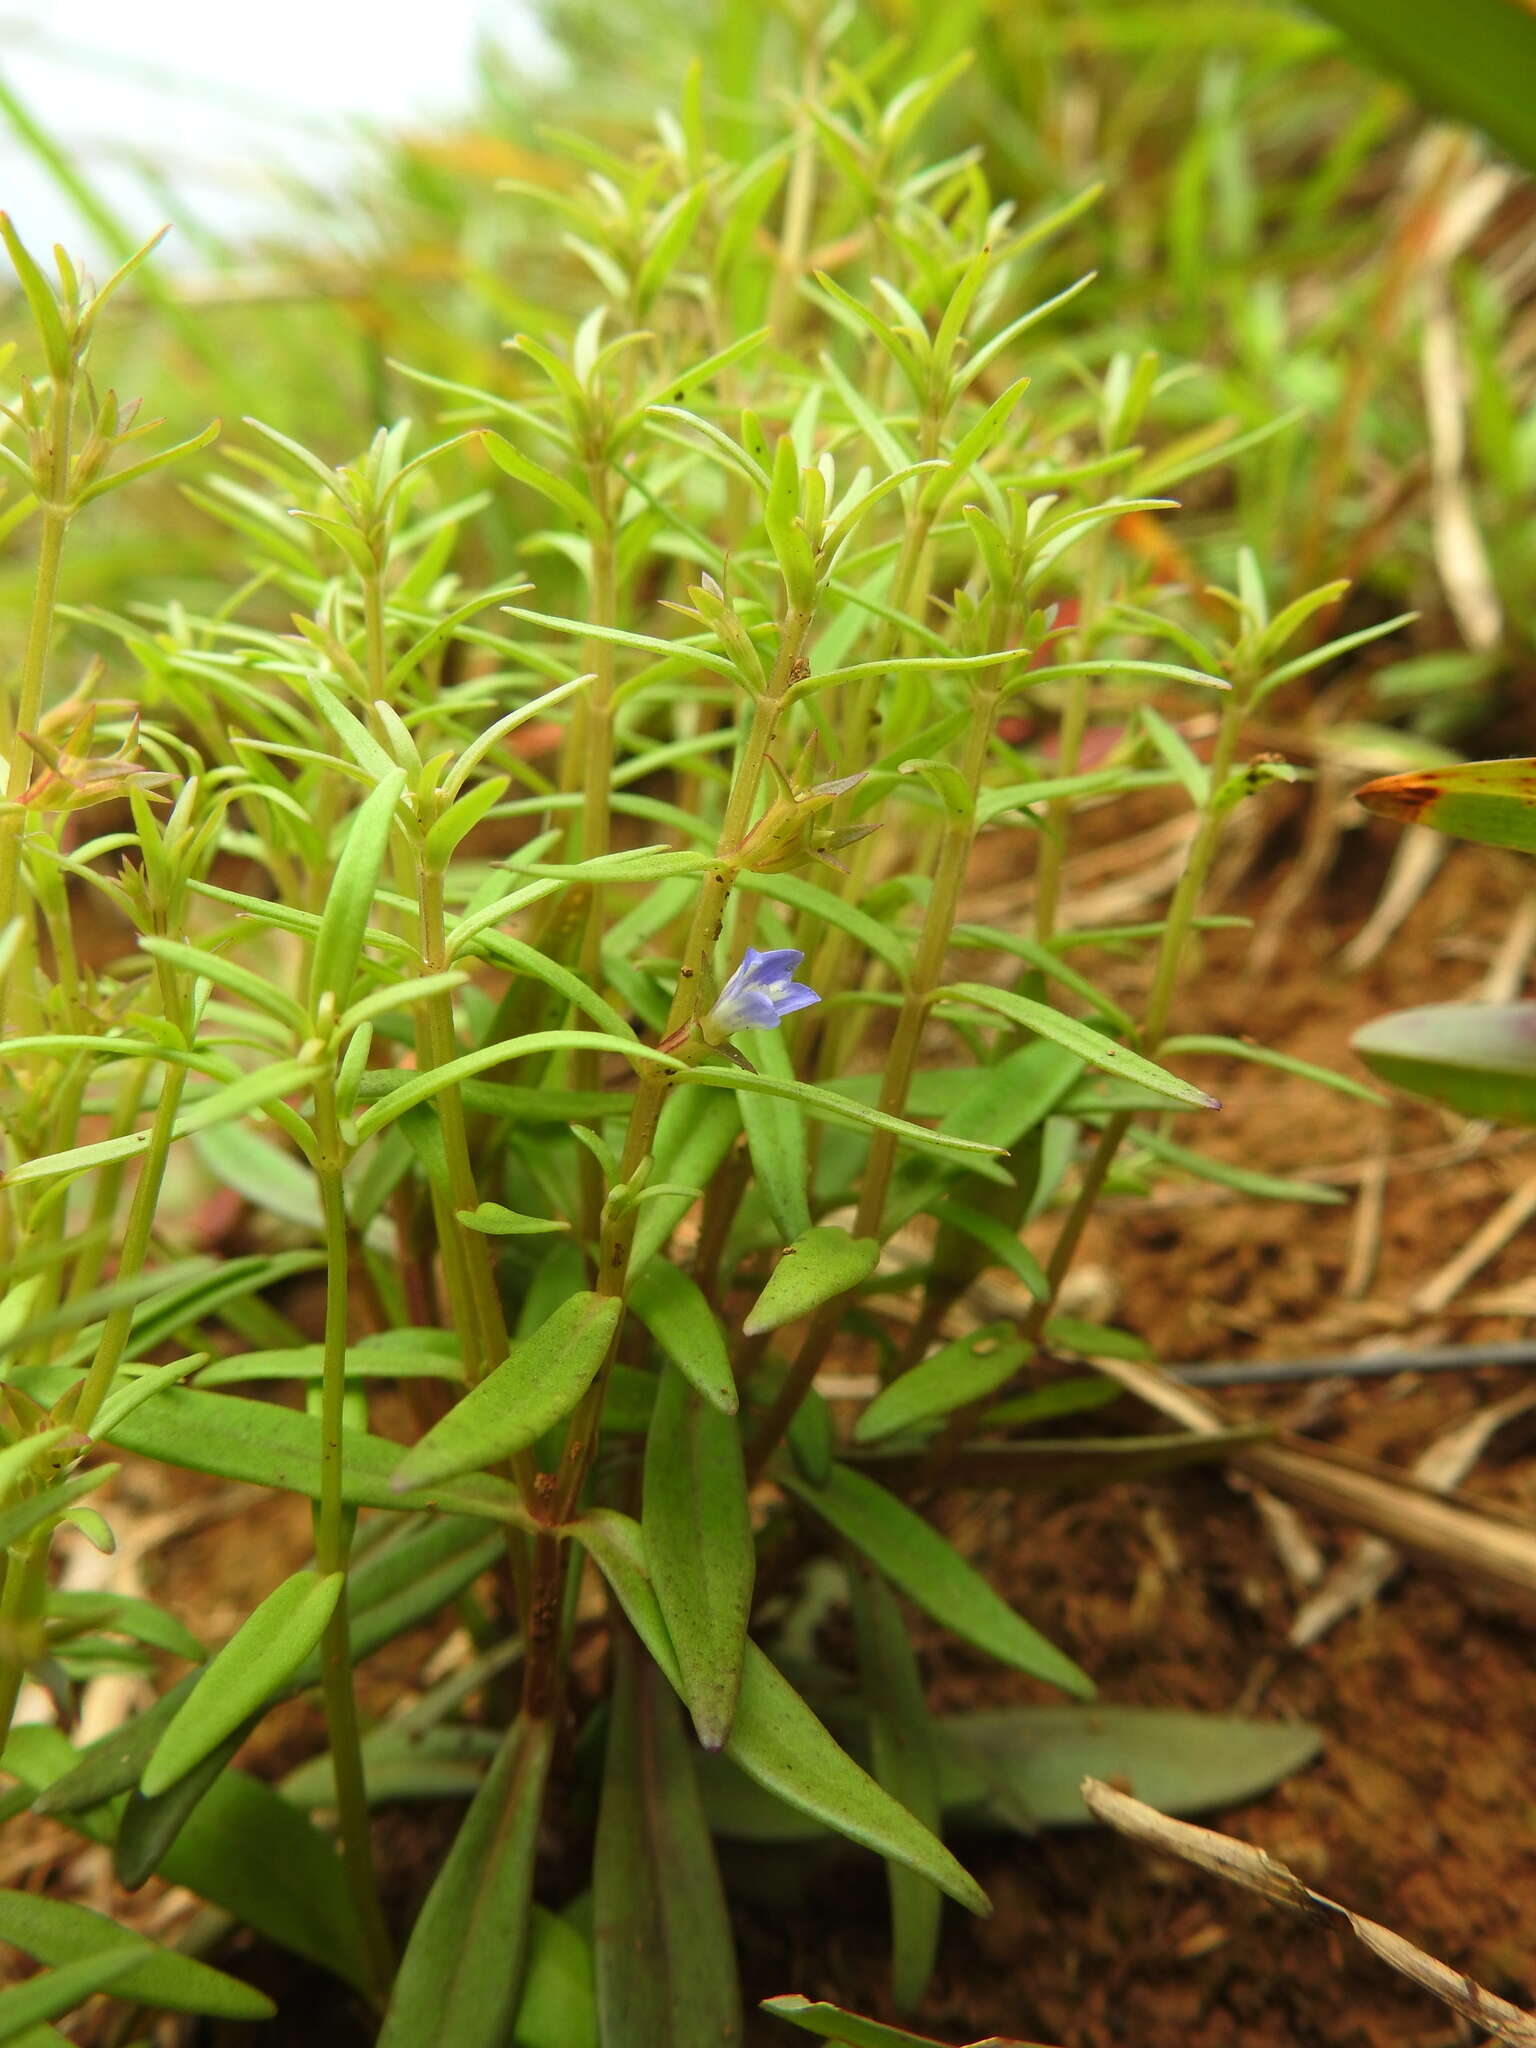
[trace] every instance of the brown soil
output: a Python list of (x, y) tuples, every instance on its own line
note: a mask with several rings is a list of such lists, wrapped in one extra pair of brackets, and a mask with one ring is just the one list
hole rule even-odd
[[(1283, 1787), (1212, 1824), (1271, 1851), (1317, 1888), (1382, 1921), (1522, 2006), (1536, 2004), (1536, 1620), (1470, 1582), (1415, 1567), (1304, 1653), (1286, 1647), (1297, 1598), (1251, 1502), (1209, 1469), (1079, 1497), (946, 1497), (934, 1509), (1009, 1598), (1093, 1673), (1105, 1700), (1311, 1720), (1325, 1733), (1321, 1760)], [(1224, 1097), (1203, 1143), (1249, 1166), (1297, 1175), (1346, 1168), (1350, 1201), (1334, 1209), (1265, 1204), (1194, 1186), (1109, 1203), (1082, 1250), (1090, 1307), (1140, 1332), (1164, 1361), (1321, 1354), (1386, 1336), (1403, 1345), (1523, 1337), (1536, 1306), (1525, 1239), (1499, 1255), (1431, 1325), (1406, 1309), (1411, 1294), (1536, 1166), (1536, 1154), (1504, 1138), (1447, 1164), (1388, 1172), (1373, 1277), (1346, 1300), (1345, 1272), (1360, 1265), (1358, 1185), (1374, 1161), (1449, 1149), (1456, 1121), (1405, 1102), (1378, 1110), (1252, 1065), (1182, 1062)], [(1448, 2013), (1346, 1941), (1095, 1829), (962, 1846), (996, 1908), (986, 1923), (952, 1912), (923, 2027), (952, 2039), (1000, 2033), (1082, 2048), (1427, 2048), (1470, 2039)], [(1524, 871), (1504, 856), (1457, 848), (1387, 952), (1365, 973), (1342, 974), (1335, 956), (1376, 902), (1396, 835), (1373, 825), (1350, 834), (1271, 972), (1258, 981), (1245, 969), (1246, 935), (1214, 935), (1179, 1009), (1189, 1029), (1243, 1033), (1322, 1064), (1349, 1067), (1348, 1034), (1380, 1011), (1471, 990), (1484, 974), (1518, 902)], [(736, 1926), (749, 1998), (794, 1990), (888, 2018), (883, 1881), (873, 1858), (849, 1856), (798, 1900), (741, 1909)], [(1405, 1465), (1447, 1427), (1520, 1384), (1515, 1372), (1484, 1370), (1225, 1393), (1233, 1418), (1272, 1417), (1346, 1448)], [(216, 1638), (306, 1545), (303, 1510), (252, 1495), (250, 1510), (188, 1535), (155, 1562), (156, 1591)], [(367, 2039), (324, 1984), (247, 1950), (235, 1962), (284, 1996), (283, 2043)], [(926, 1625), (921, 1638), (934, 1704), (945, 1709), (1026, 1700), (1033, 1690)], [(408, 1917), (451, 1833), (453, 1813), (386, 1812), (378, 1834), (397, 1910)], [(105, 1905), (99, 1863), (49, 1832), (24, 1883), (56, 1882)], [(276, 1772), (314, 1747), (315, 1716), (297, 1705), (270, 1719), (246, 1762)], [(1493, 1454), (1467, 1486), (1536, 1512), (1536, 1460)], [(1260, 917), (1287, 862), (1261, 846), (1226, 906)], [(372, 1662), (376, 1682), (410, 1681), (432, 1644), (422, 1637)], [(1357, 1539), (1347, 1529), (1307, 1520), (1331, 1562)], [(749, 2043), (793, 2040), (781, 2024), (752, 2019)], [(1273, 829), (1299, 831), (1303, 805), (1281, 798)], [(142, 1482), (184, 1498), (197, 1484), (154, 1473)], [(1126, 1428), (1147, 1420), (1126, 1401)]]

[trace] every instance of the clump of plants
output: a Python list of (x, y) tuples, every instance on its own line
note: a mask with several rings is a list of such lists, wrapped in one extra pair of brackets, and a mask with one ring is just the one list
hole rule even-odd
[[(945, 74), (881, 98), (878, 66), (748, 138), (692, 84), (634, 159), (570, 138), (564, 183), (505, 202), (550, 210), (549, 245), (586, 267), (585, 311), (516, 333), (487, 389), (419, 373), (420, 407), (342, 462), (255, 421), (167, 450), (109, 388), (112, 295), (6, 241), (36, 329), (0, 438), (11, 543), (35, 549), (24, 657), (7, 699), (0, 881), (6, 1044), (0, 1700), (52, 1699), (10, 1732), (11, 1797), (108, 1844), (125, 1895), (157, 1873), (259, 1935), (331, 1970), (373, 2014), (386, 2048), (719, 2043), (742, 2035), (721, 1843), (845, 1839), (887, 1862), (896, 2007), (922, 2004), (947, 1896), (980, 1913), (987, 1900), (951, 1847), (971, 1826), (1072, 1819), (1085, 1766), (1187, 1809), (1260, 1788), (1310, 1753), (1309, 1732), (1203, 1722), (1194, 1770), (1186, 1718), (1045, 1708), (941, 1721), (927, 1709), (908, 1606), (1071, 1701), (1093, 1684), (915, 1505), (939, 1485), (1038, 1486), (1062, 1448), (1031, 1428), (1103, 1402), (1109, 1383), (1040, 1367), (1134, 1351), (1134, 1336), (1060, 1313), (1060, 1288), (1100, 1195), (1168, 1172), (1259, 1184), (1199, 1150), (1212, 1060), (1292, 1060), (1173, 1024), (1224, 822), (1289, 770), (1244, 737), (1269, 693), (1396, 623), (1319, 642), (1337, 582), (1271, 610), (1255, 555), (1234, 548), (1230, 590), (1167, 581), (1171, 491), (1253, 446), (1168, 430), (1165, 401), (1188, 372), (1143, 350), (1057, 365), (1048, 404), (1032, 400), (1031, 368), (1084, 277), (1037, 297), (1037, 266), (1090, 194), (1041, 219), (996, 202), (975, 159), (925, 160), (920, 136)], [(59, 1588), (53, 1563), (81, 1541), (111, 1548), (112, 1476), (131, 1457), (308, 1498), (314, 1550), (215, 1648), (148, 1599)], [(269, 2002), (224, 1972), (70, 1902), (0, 1893), (0, 1933), (48, 1967), (0, 1997), (5, 2039), (104, 1993), (126, 2005), (260, 2018)], [(148, 591), (121, 615), (70, 602), (70, 564), (107, 497), (170, 462), (228, 545), (228, 582), (198, 607)], [(1073, 922), (1071, 853), (1150, 801), (1191, 814), (1185, 865), (1160, 916), (1129, 926)], [(375, 1854), (373, 1808), (411, 1798), (461, 1803), (454, 1842), (414, 1911)], [(465, 1652), (436, 1682), (364, 1714), (356, 1676), (386, 1644), (451, 1618)], [(267, 1712), (299, 1694), (320, 1700), (324, 1748), (280, 1785), (233, 1763)], [(81, 1686), (112, 1668), (164, 1672), (154, 1706), (84, 1747), (68, 1733)], [(248, 1205), (251, 1248), (208, 1255), (187, 1229), (197, 1193), (222, 1186)], [(916, 2040), (786, 1995), (781, 2017), (845, 2040)], [(816, 244), (818, 184), (859, 179), (858, 232)], [(1141, 1469), (1130, 1437), (1074, 1445), (1078, 1482)], [(827, 1575), (853, 1619), (850, 1663), (816, 1655)], [(1019, 1312), (975, 1328), (965, 1296), (990, 1271), (1016, 1286)], [(972, 915), (966, 877), (985, 842), (995, 908)], [(1142, 961), (1139, 999), (1111, 997), (1098, 967)]]

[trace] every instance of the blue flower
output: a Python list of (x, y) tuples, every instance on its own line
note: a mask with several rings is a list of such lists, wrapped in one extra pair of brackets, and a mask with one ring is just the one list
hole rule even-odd
[(820, 1001), (818, 993), (792, 979), (805, 954), (792, 948), (761, 952), (749, 947), (742, 961), (726, 983), (709, 1013), (702, 1019), (699, 1028), (706, 1042), (717, 1046), (740, 1030), (776, 1028), (784, 1017)]

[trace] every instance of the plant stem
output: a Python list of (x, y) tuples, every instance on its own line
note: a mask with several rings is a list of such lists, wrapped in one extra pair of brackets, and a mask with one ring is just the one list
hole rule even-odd
[[(1163, 1038), (1185, 951), (1228, 808), (1224, 793), (1253, 693), (1252, 688), (1236, 682), (1223, 707), (1209, 770), (1209, 794), (1191, 850), (1165, 919), (1140, 1039), (1140, 1050), (1154, 1057)], [(1072, 1204), (1056, 1238), (1047, 1267), (1047, 1297), (1034, 1303), (1020, 1325), (1019, 1335), (1031, 1344), (1041, 1335), (1116, 1156), (1135, 1120), (1131, 1112), (1116, 1112), (1101, 1128)], [(954, 1412), (930, 1454), (936, 1467), (942, 1468), (961, 1446), (985, 1403), (980, 1401)]]
[[(326, 1297), (322, 1391), (320, 1492), (316, 1522), (316, 1560), (321, 1574), (345, 1573), (350, 1549), (350, 1525), (343, 1501), (345, 1362), (349, 1317), (350, 1251), (343, 1178), (345, 1153), (337, 1116), (334, 1077), (328, 1073), (316, 1078), (314, 1093), (317, 1177), (322, 1207), (326, 1261)], [(321, 1644), (323, 1696), (335, 1776), (338, 1818), (344, 1870), (361, 1929), (372, 1994), (382, 2006), (393, 1974), (394, 1957), (378, 1894), (372, 1854), (371, 1832), (354, 1687), (346, 1584), (328, 1622)]]
[[(980, 789), (998, 701), (995, 689), (979, 693), (968, 733), (962, 769), (970, 800), (963, 810), (947, 805), (938, 863), (915, 958), (883, 1072), (879, 1106), (888, 1115), (904, 1113), (928, 1009), (940, 983), (975, 834), (976, 799)], [(841, 1324), (849, 1300), (845, 1294), (825, 1304), (813, 1315), (794, 1363), (750, 1445), (747, 1458), (749, 1478), (755, 1479), (763, 1470), (804, 1399)], [(877, 1130), (872, 1137), (853, 1228), (857, 1236), (879, 1236), (895, 1157), (895, 1135)]]
[(3, 1592), (0, 1596), (0, 1750), (8, 1738), (24, 1675), (26, 1659), (26, 1637), (43, 1612), (46, 1596), (49, 1537), (42, 1533), (7, 1554)]

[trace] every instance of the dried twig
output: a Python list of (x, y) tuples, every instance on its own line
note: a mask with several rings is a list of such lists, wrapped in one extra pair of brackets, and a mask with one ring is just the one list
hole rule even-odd
[[(1321, 1639), (1336, 1623), (1380, 1593), (1401, 1568), (1403, 1560), (1397, 1549), (1379, 1536), (1370, 1536), (1358, 1541), (1294, 1618), (1289, 1638), (1293, 1647), (1304, 1648)], [(1536, 1388), (1525, 1388), (1504, 1400), (1485, 1407), (1435, 1439), (1413, 1465), (1413, 1477), (1421, 1483), (1443, 1493), (1453, 1490), (1467, 1476), (1499, 1430), (1536, 1408)]]
[(1499, 1253), (1536, 1212), (1536, 1173), (1514, 1190), (1458, 1253), (1415, 1290), (1408, 1307), (1416, 1315), (1432, 1316), (1441, 1312), (1471, 1279)]
[[(1286, 1498), (1363, 1527), (1434, 1563), (1476, 1576), (1528, 1601), (1536, 1600), (1536, 1522), (1498, 1504), (1447, 1498), (1393, 1468), (1328, 1447), (1283, 1437), (1277, 1441), (1236, 1449), (1231, 1463)], [(1150, 1406), (1207, 1436), (1231, 1428), (1232, 1423), (1211, 1400), (1153, 1366), (1095, 1356), (1093, 1367), (1140, 1395)]]
[(1425, 827), (1406, 827), (1397, 846), (1385, 886), (1367, 922), (1338, 954), (1339, 965), (1348, 972), (1358, 971), (1373, 963), (1397, 932), (1434, 879), (1452, 846), (1450, 839)]
[(1398, 1934), (1355, 1913), (1305, 1885), (1287, 1866), (1252, 1846), (1209, 1829), (1177, 1821), (1091, 1777), (1082, 1783), (1082, 1797), (1095, 1817), (1145, 1846), (1179, 1857), (1201, 1869), (1327, 1926), (1342, 1924), (1371, 1953), (1481, 2029), (1514, 2048), (1536, 2048), (1536, 2015), (1525, 2012), (1424, 1952)]

